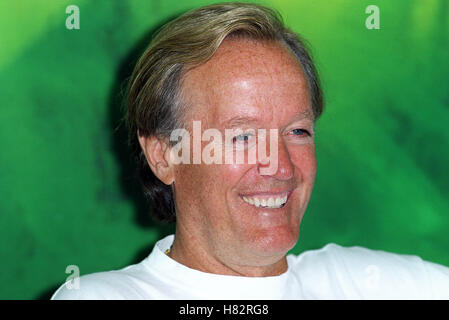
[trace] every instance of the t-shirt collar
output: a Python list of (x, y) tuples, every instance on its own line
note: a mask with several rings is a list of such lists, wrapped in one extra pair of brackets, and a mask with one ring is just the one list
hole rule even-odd
[(174, 235), (170, 235), (157, 242), (152, 252), (145, 261), (146, 266), (156, 273), (160, 279), (172, 284), (181, 290), (189, 291), (189, 295), (204, 299), (282, 299), (286, 293), (288, 281), (291, 276), (290, 268), (284, 273), (278, 276), (260, 277), (250, 277), (223, 275), (208, 273), (193, 269), (179, 263), (165, 254), (165, 251), (171, 247), (174, 239)]

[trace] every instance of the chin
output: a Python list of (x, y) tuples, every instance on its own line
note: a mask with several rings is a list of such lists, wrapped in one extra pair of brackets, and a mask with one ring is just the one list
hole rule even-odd
[(291, 249), (295, 246), (298, 240), (299, 234), (299, 228), (278, 227), (257, 231), (255, 232), (251, 240), (250, 248), (259, 254), (257, 255), (266, 256), (283, 256)]

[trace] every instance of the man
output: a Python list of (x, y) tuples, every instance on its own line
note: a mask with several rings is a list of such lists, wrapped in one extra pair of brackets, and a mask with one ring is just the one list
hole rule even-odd
[[(277, 15), (268, 8), (250, 4), (229, 3), (204, 7), (187, 13), (165, 26), (154, 39), (139, 61), (131, 78), (128, 92), (127, 117), (131, 144), (139, 162), (140, 173), (146, 194), (152, 198), (157, 216), (163, 220), (176, 221), (176, 234), (159, 241), (150, 256), (140, 263), (121, 270), (81, 276), (79, 290), (70, 290), (64, 285), (54, 294), (53, 299), (356, 299), (449, 298), (449, 269), (414, 257), (369, 250), (360, 247), (346, 248), (331, 244), (320, 250), (307, 252), (299, 256), (285, 255), (298, 241), (300, 223), (312, 192), (316, 169), (314, 138), (314, 125), (323, 108), (323, 100), (315, 68), (301, 40), (283, 25)], [(239, 151), (245, 161), (236, 161)]]

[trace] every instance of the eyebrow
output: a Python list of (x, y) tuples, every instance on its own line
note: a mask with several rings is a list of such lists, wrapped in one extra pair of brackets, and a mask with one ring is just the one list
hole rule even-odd
[[(257, 117), (245, 116), (236, 116), (231, 118), (223, 123), (225, 128), (231, 128), (240, 127), (244, 125), (249, 125), (256, 124), (260, 121)], [(303, 120), (305, 119), (309, 120), (313, 122), (314, 121), (314, 117), (312, 112), (307, 109), (302, 111), (298, 114), (299, 115), (292, 119), (291, 123), (297, 121)]]
[(255, 124), (259, 123), (258, 118), (254, 117), (240, 116), (236, 116), (224, 122), (224, 127), (227, 128), (231, 128), (240, 127), (243, 125), (248, 125)]
[(295, 118), (294, 117), (292, 122), (306, 119), (309, 120), (314, 121), (315, 119), (313, 112), (308, 109), (304, 109), (306, 110), (302, 110)]

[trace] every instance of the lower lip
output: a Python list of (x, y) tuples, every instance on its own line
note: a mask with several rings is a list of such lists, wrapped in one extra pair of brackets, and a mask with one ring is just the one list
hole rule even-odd
[(292, 213), (289, 209), (289, 204), (290, 198), (292, 191), (287, 193), (287, 200), (283, 206), (279, 208), (257, 207), (248, 203), (241, 199), (247, 206), (245, 212), (243, 219), (253, 227), (251, 228), (267, 230), (270, 229), (275, 228), (278, 233), (280, 227), (284, 228), (285, 227), (290, 228), (291, 224)]

